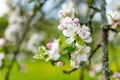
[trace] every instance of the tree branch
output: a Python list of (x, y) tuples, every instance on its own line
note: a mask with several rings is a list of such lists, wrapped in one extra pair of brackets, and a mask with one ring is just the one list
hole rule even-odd
[(102, 31), (102, 39), (103, 47), (102, 45), (103, 49), (103, 53), (102, 62), (104, 64), (102, 64), (104, 76), (105, 78), (105, 80), (110, 80), (110, 73), (109, 64), (108, 51), (108, 26), (105, 25), (109, 22), (107, 22), (106, 13), (106, 6), (105, 8), (106, 2), (105, 1), (107, 0), (101, 0), (101, 8), (102, 12), (101, 10), (102, 24), (103, 22)]
[(96, 45), (95, 49), (92, 50), (91, 53), (88, 58), (89, 60), (89, 62), (97, 50), (101, 47), (101, 41), (98, 45), (97, 43), (97, 47)]
[(64, 70), (62, 72), (66, 74), (70, 74), (78, 69), (76, 68), (74, 68), (68, 71)]

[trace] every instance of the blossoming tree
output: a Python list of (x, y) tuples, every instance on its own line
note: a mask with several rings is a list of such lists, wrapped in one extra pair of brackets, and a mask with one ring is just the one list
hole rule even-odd
[[(119, 11), (120, 6), (119, 1), (116, 3), (113, 1), (111, 1), (117, 5), (113, 7), (114, 10), (111, 14), (108, 9), (110, 8), (109, 6), (107, 10), (107, 8), (109, 1), (105, 0), (55, 0), (53, 1), (58, 2), (52, 9), (52, 11), (55, 7), (58, 11), (58, 15), (54, 12), (55, 15), (52, 14), (52, 16), (56, 17), (56, 14), (59, 19), (59, 24), (57, 24), (57, 27), (60, 32), (60, 36), (56, 36), (58, 37), (52, 40), (54, 41), (50, 41), (51, 39), (46, 40), (46, 35), (47, 31), (49, 31), (53, 34), (56, 35), (58, 31), (56, 33), (52, 33), (52, 31), (48, 29), (44, 32), (43, 33), (42, 28), (39, 29), (38, 25), (41, 27), (42, 21), (43, 19), (43, 25), (47, 25), (48, 20), (45, 19), (49, 18), (47, 17), (49, 12), (45, 12), (43, 8), (47, 2), (51, 0), (6, 0), (10, 10), (8, 14), (8, 26), (5, 30), (4, 32), (4, 36), (0, 39), (0, 69), (6, 68), (5, 79), (5, 80), (9, 80), (10, 75), (15, 61), (22, 71), (26, 71), (24, 65), (20, 65), (20, 61), (24, 58), (25, 53), (33, 53), (33, 58), (36, 59), (48, 62), (58, 67), (64, 67), (68, 62), (71, 69), (61, 71), (65, 74), (70, 74), (75, 71), (79, 69), (80, 69), (80, 80), (84, 80), (84, 70), (87, 70), (89, 72), (89, 76), (92, 77), (98, 76), (98, 80), (108, 80), (112, 79), (119, 80), (120, 76), (120, 72), (116, 72), (113, 74), (109, 67), (110, 67), (109, 55), (110, 53), (109, 48), (109, 44), (115, 41), (112, 40), (115, 38), (116, 33), (118, 34), (120, 30), (120, 9)], [(100, 16), (99, 24), (94, 23), (93, 20), (97, 13), (99, 13), (98, 19)], [(92, 60), (94, 57), (99, 58), (100, 54), (102, 57), (100, 57), (101, 61), (97, 63), (93, 63), (98, 60), (96, 59)], [(12, 57), (10, 59), (9, 64), (6, 65), (7, 61), (7, 56), (11, 56), (12, 53)], [(48, 41), (46, 42), (48, 43), (44, 46), (40, 46), (42, 42), (42, 40), (44, 45), (44, 40)], [(100, 52), (99, 56), (95, 54), (99, 50)], [(78, 3), (83, 4), (85, 4), (81, 6), (77, 6)], [(20, 59), (20, 54), (21, 54), (24, 53), (24, 54)], [(61, 5), (62, 3), (62, 9), (59, 9), (59, 7)], [(78, 11), (82, 11), (84, 13), (82, 13)], [(99, 35), (97, 35), (97, 32), (99, 32)], [(47, 7), (48, 9), (48, 5), (47, 3)], [(111, 74), (113, 75), (111, 78)], [(0, 36), (1, 38), (1, 33)], [(38, 49), (39, 46), (39, 51)]]
[[(90, 61), (95, 52), (101, 47), (103, 48), (102, 66), (104, 74), (104, 79), (106, 80), (110, 80), (110, 71), (109, 66), (108, 49), (108, 32), (111, 31), (111, 30), (116, 32), (119, 31), (119, 27), (120, 23), (119, 18), (120, 20), (119, 12), (115, 11), (111, 16), (111, 14), (107, 14), (110, 16), (109, 24), (108, 22), (106, 12), (106, 6), (105, 8), (106, 3), (105, 0), (102, 0), (101, 3), (101, 7), (100, 9), (95, 7), (88, 1), (88, 6), (92, 9), (94, 10), (94, 14), (93, 12), (91, 16), (90, 14), (90, 18), (91, 20), (88, 20), (86, 23), (90, 24), (87, 26), (80, 22), (79, 18), (77, 17), (77, 13), (75, 9), (74, 8), (75, 5), (71, 4), (73, 3), (65, 4), (63, 5), (62, 10), (61, 9), (58, 13), (58, 16), (60, 20), (60, 25), (59, 23), (58, 28), (62, 33), (62, 34), (59, 39), (54, 39), (54, 41), (52, 42), (47, 43), (47, 45), (45, 46), (40, 46), (39, 49), (40, 54), (35, 55), (34, 58), (47, 61), (47, 62), (49, 61), (54, 65), (58, 65), (56, 66), (60, 67), (64, 66), (67, 60), (71, 61), (70, 62), (70, 65), (73, 69), (69, 71), (65, 71), (65, 70), (62, 72), (70, 74), (72, 72), (76, 70), (80, 67), (84, 67), (84, 65), (89, 64), (90, 64)], [(102, 22), (101, 27), (102, 32), (102, 36), (101, 38), (102, 40), (96, 47), (92, 52), (90, 46), (87, 45), (92, 42), (92, 38), (91, 35), (94, 34), (95, 34), (92, 29), (91, 25), (91, 21), (94, 15), (96, 12), (100, 12), (101, 14)], [(83, 80), (82, 76), (81, 75), (81, 80)]]

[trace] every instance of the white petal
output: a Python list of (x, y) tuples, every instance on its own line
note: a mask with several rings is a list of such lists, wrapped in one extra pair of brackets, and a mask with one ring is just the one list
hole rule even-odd
[(69, 38), (65, 41), (70, 44), (74, 41), (74, 38), (72, 37)]
[(91, 43), (92, 42), (92, 38), (90, 37), (86, 39), (85, 40), (86, 43)]
[(63, 35), (67, 37), (71, 37), (73, 33), (68, 30), (63, 30)]
[(60, 58), (60, 54), (58, 53), (54, 55), (53, 60), (58, 60)]
[(74, 68), (79, 68), (79, 64), (75, 61), (77, 60), (70, 60), (70, 65)]
[(86, 54), (82, 54), (81, 56), (80, 53), (77, 57), (78, 62), (84, 61), (88, 61), (88, 58)]
[(87, 46), (82, 50), (86, 53), (89, 53), (91, 48), (88, 46)]

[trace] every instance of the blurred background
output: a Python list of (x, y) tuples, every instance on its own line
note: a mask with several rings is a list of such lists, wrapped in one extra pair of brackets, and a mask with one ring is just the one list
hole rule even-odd
[[(95, 48), (95, 47), (101, 40), (101, 16), (99, 12), (93, 13), (95, 12), (91, 9), (90, 10), (89, 4), (91, 4), (96, 8), (100, 9), (100, 6), (101, 0), (0, 0), (0, 80), (7, 80), (8, 75), (9, 76), (9, 80), (79, 80), (80, 74), (80, 70), (75, 71), (69, 75), (65, 74), (62, 73), (62, 70), (70, 70), (71, 68), (69, 64), (69, 61), (65, 66), (61, 68), (57, 68), (56, 66), (52, 66), (51, 63), (46, 63), (46, 62), (33, 59), (33, 56), (38, 53), (39, 53), (38, 47), (42, 45), (46, 45), (46, 43), (51, 41), (55, 38), (59, 37), (61, 33), (62, 32), (57, 29), (58, 24), (59, 26), (58, 12), (62, 7), (63, 4), (68, 4), (68, 2), (72, 2), (74, 4), (77, 14), (77, 15), (80, 20), (81, 24), (84, 24), (89, 25), (85, 23), (85, 22), (90, 19), (90, 15), (94, 13), (93, 17), (92, 17), (91, 21), (91, 25), (93, 29), (93, 35), (92, 33), (93, 40), (92, 44), (88, 44), (93, 48)], [(109, 58), (110, 64), (111, 76), (112, 78), (114, 73), (118, 73), (120, 76), (120, 57), (119, 59), (120, 53), (120, 33), (116, 33), (111, 31), (110, 30), (108, 40), (109, 38)], [(102, 54), (102, 49), (100, 48), (95, 54), (93, 58), (92, 59), (92, 63), (90, 68), (89, 69), (85, 69), (84, 80), (101, 80), (102, 72), (101, 64)], [(106, 0), (107, 4), (106, 6), (107, 10), (107, 13), (111, 14), (114, 10), (119, 9), (120, 9), (120, 5), (119, 0)], [(109, 16), (108, 19), (109, 21)]]

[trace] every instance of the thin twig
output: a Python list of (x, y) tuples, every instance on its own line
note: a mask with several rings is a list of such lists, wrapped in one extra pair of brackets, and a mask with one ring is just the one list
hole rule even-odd
[(77, 70), (77, 68), (74, 68), (68, 71), (64, 70), (63, 69), (63, 73), (68, 74), (69, 74)]
[(92, 50), (91, 53), (88, 58), (89, 60), (89, 62), (97, 50), (101, 47), (101, 42), (95, 47), (96, 48)]

